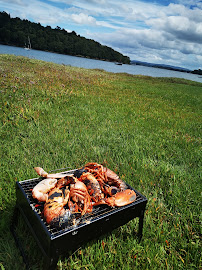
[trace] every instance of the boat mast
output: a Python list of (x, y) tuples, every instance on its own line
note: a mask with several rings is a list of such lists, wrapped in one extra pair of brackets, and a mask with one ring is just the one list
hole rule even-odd
[(31, 49), (31, 44), (29, 36), (28, 37), (28, 48)]

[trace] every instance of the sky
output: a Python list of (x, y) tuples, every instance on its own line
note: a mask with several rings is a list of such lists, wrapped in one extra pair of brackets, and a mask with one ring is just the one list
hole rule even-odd
[(164, 64), (191, 69), (202, 69), (202, 0), (101, 0), (0, 0), (0, 10), (9, 13), (12, 18), (17, 17), (46, 26), (48, 25), (55, 29), (58, 26), (69, 32), (75, 31), (79, 35), (89, 39), (92, 39), (102, 44), (110, 47), (124, 55), (129, 56), (131, 60), (137, 60), (151, 63)]

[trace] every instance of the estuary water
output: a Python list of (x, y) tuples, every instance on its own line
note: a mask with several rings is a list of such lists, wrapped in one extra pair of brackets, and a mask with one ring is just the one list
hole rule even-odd
[(31, 49), (32, 50), (27, 50), (23, 48), (16, 47), (3, 45), (0, 45), (0, 54), (10, 54), (20, 56), (25, 56), (29, 58), (41, 60), (54, 63), (61, 64), (89, 69), (102, 69), (109, 72), (118, 73), (126, 73), (136, 75), (143, 75), (155, 77), (169, 77), (182, 78), (202, 83), (202, 76), (194, 74), (163, 69), (137, 65), (129, 65), (125, 64), (121, 65), (117, 65), (114, 63), (105, 61), (89, 59), (80, 57), (66, 55), (48, 52)]

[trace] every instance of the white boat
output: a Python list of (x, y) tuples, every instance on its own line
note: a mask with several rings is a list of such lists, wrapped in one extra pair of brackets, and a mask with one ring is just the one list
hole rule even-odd
[(28, 37), (28, 44), (27, 46), (25, 42), (25, 49), (27, 50), (31, 50), (31, 44), (29, 36)]

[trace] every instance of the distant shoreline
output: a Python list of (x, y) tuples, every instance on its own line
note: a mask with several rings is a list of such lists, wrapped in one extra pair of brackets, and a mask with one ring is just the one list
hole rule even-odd
[(161, 64), (157, 64), (144, 62), (133, 60), (131, 60), (131, 64), (134, 65), (148, 66), (149, 67), (158, 68), (172, 70), (176, 71), (189, 73), (193, 73), (193, 71), (191, 70), (179, 67), (177, 67)]
[(135, 60), (131, 60), (131, 64), (134, 65), (148, 66), (149, 67), (165, 69), (170, 70), (181, 72), (190, 73), (195, 74), (202, 75), (202, 71), (201, 69), (195, 70), (191, 70), (184, 68), (178, 67), (167, 65), (162, 64), (158, 64), (143, 62)]

